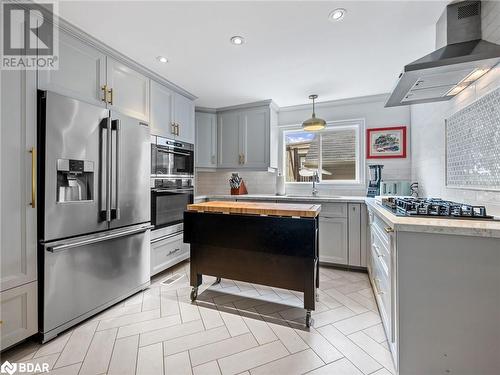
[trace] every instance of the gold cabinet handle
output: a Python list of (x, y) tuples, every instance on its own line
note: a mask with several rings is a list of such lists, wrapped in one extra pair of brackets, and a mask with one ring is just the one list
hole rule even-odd
[(102, 87), (101, 85), (102, 96), (101, 101), (108, 103), (108, 89), (107, 85), (103, 85)]
[(245, 154), (242, 154), (242, 160), (241, 164), (245, 164)]
[(176, 124), (176, 135), (179, 136), (180, 132), (180, 126), (177, 122)]
[(173, 121), (171, 124), (171, 134), (175, 135), (176, 133), (175, 125), (176, 125)]
[(384, 227), (384, 231), (387, 233), (390, 233), (395, 232), (393, 231), (395, 230), (390, 227)]
[(109, 98), (109, 104), (113, 105), (113, 88), (109, 88), (109, 91), (108, 91), (110, 95)]
[(36, 208), (36, 150), (33, 146), (29, 151), (31, 154), (31, 189), (31, 200), (30, 204), (32, 208)]
[(373, 247), (377, 256), (378, 257), (380, 258), (383, 257), (385, 256), (380, 252), (380, 248), (375, 244), (373, 244)]
[(373, 279), (374, 281), (376, 292), (376, 293), (380, 295), (385, 294), (385, 292), (380, 289), (380, 279), (376, 278)]

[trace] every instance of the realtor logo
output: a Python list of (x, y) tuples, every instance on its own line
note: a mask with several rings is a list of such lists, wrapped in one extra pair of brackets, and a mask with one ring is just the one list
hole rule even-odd
[(57, 35), (56, 18), (54, 15), (54, 3), (44, 3), (2, 2), (2, 53), (1, 68), (6, 69), (57, 69), (56, 62), (57, 64)]

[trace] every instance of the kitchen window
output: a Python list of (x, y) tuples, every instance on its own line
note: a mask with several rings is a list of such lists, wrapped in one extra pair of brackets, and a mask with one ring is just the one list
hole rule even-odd
[(364, 124), (360, 121), (351, 121), (347, 122), (329, 122), (324, 130), (316, 132), (309, 132), (296, 128), (283, 131), (283, 137), (284, 153), (283, 158), (286, 183), (312, 182), (314, 172), (319, 171), (320, 182), (346, 185), (359, 184), (362, 180), (361, 173), (363, 167), (361, 163), (362, 158), (360, 154), (362, 149), (360, 134)]

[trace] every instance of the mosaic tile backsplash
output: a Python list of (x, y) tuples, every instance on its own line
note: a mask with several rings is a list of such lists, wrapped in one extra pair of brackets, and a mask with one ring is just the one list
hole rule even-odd
[(486, 95), (449, 117), (446, 121), (446, 185), (450, 187), (492, 190), (500, 190), (500, 88), (497, 89)]

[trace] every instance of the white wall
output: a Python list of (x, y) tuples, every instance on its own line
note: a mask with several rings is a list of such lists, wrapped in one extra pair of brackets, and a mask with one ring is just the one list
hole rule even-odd
[[(410, 109), (405, 106), (400, 107), (384, 108), (388, 94), (319, 103), (316, 106), (316, 116), (329, 121), (338, 121), (354, 119), (364, 119), (366, 128), (374, 128), (407, 125), (407, 137), (411, 138), (410, 119)], [(407, 157), (403, 159), (365, 159), (365, 183), (368, 178), (368, 164), (383, 164), (384, 168), (382, 174), (384, 180), (410, 180), (411, 173), (410, 143), (407, 139)], [(311, 104), (299, 105), (301, 106), (285, 107), (280, 109), (278, 123), (280, 127), (286, 127), (292, 125), (300, 125), (303, 121), (311, 116)], [(343, 195), (366, 195), (366, 184), (359, 187), (348, 188), (325, 184), (319, 185), (320, 194)], [(310, 186), (299, 184), (287, 184), (287, 192), (298, 193), (311, 190)], [(361, 133), (363, 140), (362, 154), (364, 157), (366, 136), (364, 129)], [(280, 152), (280, 167), (282, 164), (282, 153)]]
[[(412, 159), (412, 179), (420, 183), (420, 195), (436, 197), (472, 204), (485, 205), (489, 214), (500, 216), (500, 192), (459, 189), (450, 189), (445, 186), (445, 119), (494, 89), (500, 87), (500, 64), (474, 84), (469, 87), (450, 101), (437, 103), (413, 105), (411, 111), (412, 135), (411, 139)], [(500, 44), (500, 2), (493, 2), (483, 2), (483, 38), (492, 42)]]
[[(319, 103), (316, 106), (316, 115), (328, 121), (336, 121), (354, 119), (365, 119), (365, 127), (372, 128), (405, 125), (409, 128), (407, 134), (410, 138), (410, 111), (408, 107), (383, 108), (388, 95), (380, 95)], [(229, 190), (228, 180), (231, 172), (225, 171), (216, 172), (197, 172), (197, 194), (201, 195), (210, 194), (228, 194)], [(411, 176), (411, 161), (409, 156), (404, 159), (368, 159), (367, 164), (384, 164), (383, 176), (384, 180), (409, 180)], [(275, 194), (275, 175), (267, 172), (240, 172), (250, 193), (257, 194)], [(311, 115), (311, 104), (281, 108), (278, 117), (278, 127), (286, 127), (292, 125), (299, 125)], [(320, 193), (335, 195), (366, 195), (366, 185), (352, 188), (346, 187), (336, 187), (332, 185), (324, 184), (319, 186)], [(310, 184), (287, 184), (287, 193), (300, 193), (305, 192), (310, 193), (311, 189)], [(281, 137), (271, 147), (280, 148)], [(282, 149), (279, 149), (279, 162), (281, 167)], [(360, 133), (364, 141), (365, 135), (364, 130)], [(409, 140), (407, 154), (410, 155), (410, 145)], [(365, 150), (363, 145), (362, 150), (363, 156)]]

